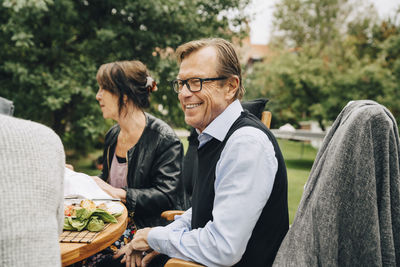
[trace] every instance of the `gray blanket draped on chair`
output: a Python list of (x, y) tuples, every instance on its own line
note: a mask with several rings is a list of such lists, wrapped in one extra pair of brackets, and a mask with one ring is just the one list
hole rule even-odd
[(384, 107), (373, 101), (362, 100), (350, 102), (340, 113), (326, 137), (314, 163), (298, 209), (292, 225), (281, 245), (273, 266), (393, 266), (400, 265), (400, 207), (399, 136), (396, 122), (391, 113)]

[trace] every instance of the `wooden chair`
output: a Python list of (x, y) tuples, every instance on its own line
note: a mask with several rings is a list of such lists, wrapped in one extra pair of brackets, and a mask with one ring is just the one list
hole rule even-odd
[(269, 129), (270, 127), (272, 117), (272, 113), (269, 111), (263, 111), (262, 114), (261, 120), (265, 126)]
[(203, 265), (196, 263), (179, 259), (175, 258), (170, 258), (164, 266), (165, 267), (204, 267)]
[[(196, 263), (179, 259), (175, 258), (172, 258), (168, 260), (168, 262), (163, 266), (166, 267), (199, 267), (203, 266), (203, 265)], [(169, 211), (164, 211), (160, 216), (169, 221), (172, 221), (176, 215), (181, 215), (185, 212), (181, 210), (167, 210)], [(261, 116), (261, 120), (266, 127), (270, 129), (270, 125), (272, 117), (272, 113), (269, 111), (263, 111)]]

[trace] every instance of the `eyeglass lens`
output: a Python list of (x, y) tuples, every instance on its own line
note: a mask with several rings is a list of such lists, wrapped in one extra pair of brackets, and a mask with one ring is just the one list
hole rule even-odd
[(174, 89), (176, 92), (180, 92), (183, 88), (184, 84), (185, 85), (188, 87), (189, 91), (193, 92), (200, 91), (202, 86), (202, 82), (201, 79), (197, 78), (190, 78), (192, 79), (182, 80), (175, 80), (173, 83)]

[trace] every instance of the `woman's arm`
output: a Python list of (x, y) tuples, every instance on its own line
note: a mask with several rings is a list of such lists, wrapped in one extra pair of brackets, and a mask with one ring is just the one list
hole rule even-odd
[(123, 189), (114, 187), (104, 181), (100, 178), (96, 176), (92, 176), (92, 177), (102, 190), (109, 194), (111, 197), (121, 199), (122, 203), (126, 203), (126, 191)]

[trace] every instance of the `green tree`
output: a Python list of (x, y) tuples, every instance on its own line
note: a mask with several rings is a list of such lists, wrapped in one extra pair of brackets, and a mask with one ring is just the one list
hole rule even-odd
[[(117, 60), (138, 59), (145, 63), (159, 82), (159, 91), (152, 95), (152, 104), (150, 111), (173, 125), (183, 126), (183, 116), (179, 109), (176, 96), (170, 88), (168, 81), (176, 75), (177, 67), (172, 55), (168, 51), (189, 40), (202, 37), (217, 36), (228, 38), (244, 35), (246, 17), (237, 12), (232, 17), (229, 11), (242, 8), (248, 4), (248, 0), (180, 0), (155, 0), (149, 1), (129, 0), (100, 1), (90, 0), (3, 0), (0, 7), (0, 25), (1, 29), (0, 48), (0, 95), (13, 100), (16, 106), (15, 115), (47, 124), (59, 134), (67, 147), (84, 150), (93, 146), (104, 133), (110, 124), (103, 121), (95, 96), (97, 89), (95, 77), (98, 67), (104, 63)], [(239, 32), (230, 31), (228, 25), (239, 27)]]
[[(366, 99), (375, 100), (387, 106), (399, 121), (400, 117), (399, 108), (400, 104), (399, 85), (400, 56), (399, 49), (399, 25), (395, 25), (394, 19), (379, 21), (373, 17), (359, 16), (348, 16), (348, 14), (362, 14), (372, 6), (354, 6), (354, 2), (342, 0), (306, 1), (298, 0), (292, 1), (282, 0), (277, 4), (276, 21), (276, 26), (281, 32), (282, 36), (274, 40), (273, 47), (276, 51), (266, 62), (259, 64), (247, 78), (245, 84), (251, 93), (250, 98), (263, 96), (270, 99), (269, 107), (275, 114), (272, 127), (277, 127), (288, 121), (296, 125), (303, 120), (317, 120), (323, 129), (333, 121), (349, 100)], [(322, 2), (326, 3), (326, 7), (319, 7)], [(325, 16), (318, 16), (319, 12)], [(347, 8), (343, 9), (347, 2)]]
[(318, 46), (320, 53), (326, 46), (335, 45), (340, 45), (337, 40), (341, 40), (348, 27), (348, 25), (357, 21), (363, 21), (369, 25), (372, 20), (376, 19), (377, 14), (372, 3), (368, 1), (354, 0), (280, 0), (275, 6), (274, 19), (273, 23), (274, 27), (275, 42), (280, 46), (284, 45), (286, 48), (301, 47), (308, 45)]
[(268, 107), (274, 113), (274, 118), (272, 127), (277, 127), (287, 122), (297, 125), (303, 119), (315, 119), (319, 121), (321, 126), (324, 127), (320, 104), (322, 99), (326, 98), (326, 89), (330, 82), (329, 78), (332, 74), (327, 62), (320, 58), (315, 58), (304, 53), (283, 53), (276, 56), (266, 64), (258, 64), (253, 72), (245, 81), (253, 81), (245, 83), (247, 88), (262, 88), (262, 91), (248, 90), (247, 98), (255, 98), (257, 93), (270, 99)]

